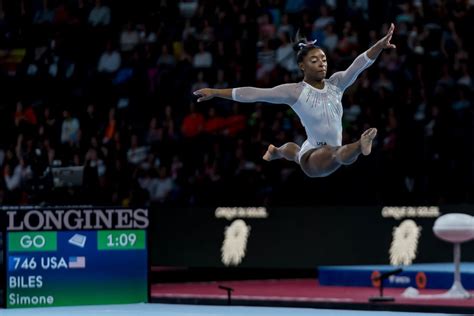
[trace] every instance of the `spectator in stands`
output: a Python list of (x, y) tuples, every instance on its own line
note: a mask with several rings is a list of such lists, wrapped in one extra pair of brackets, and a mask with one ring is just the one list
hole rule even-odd
[(291, 23), (290, 25), (289, 16), (287, 13), (283, 13), (285, 14), (282, 14), (280, 23), (278, 27), (277, 32), (278, 36), (279, 36), (284, 33), (288, 34), (290, 38), (293, 38), (295, 34), (294, 26)]
[(117, 129), (117, 125), (116, 112), (115, 108), (110, 108), (108, 114), (108, 118), (107, 123), (105, 127), (104, 134), (102, 142), (106, 144), (113, 139), (116, 135)]
[(236, 136), (245, 129), (246, 125), (246, 116), (241, 113), (240, 112), (238, 103), (234, 103), (232, 107), (232, 113), (225, 121), (224, 130), (224, 134), (227, 135), (231, 137), (235, 137)]
[(88, 146), (90, 143), (92, 138), (97, 136), (99, 132), (99, 128), (100, 122), (97, 116), (95, 104), (91, 103), (87, 106), (85, 114), (80, 118), (81, 132), (81, 139), (84, 143), (83, 146)]
[(357, 48), (359, 43), (358, 33), (353, 29), (352, 24), (350, 21), (345, 21), (342, 33), (342, 38), (341, 36), (340, 41), (337, 46), (338, 51), (342, 54), (347, 56), (351, 54), (353, 50)]
[(208, 19), (204, 19), (202, 22), (201, 31), (198, 33), (197, 38), (200, 41), (206, 44), (210, 44), (214, 39), (214, 28), (210, 23)]
[(227, 81), (225, 79), (225, 73), (223, 69), (218, 69), (217, 72), (217, 77), (216, 82), (213, 87), (217, 89), (224, 89), (229, 87), (229, 85)]
[(161, 47), (161, 52), (159, 57), (157, 61), (157, 65), (161, 67), (168, 68), (173, 67), (176, 63), (176, 61), (173, 55), (171, 53), (170, 55), (169, 49), (167, 44), (163, 44)]
[(205, 121), (204, 126), (204, 131), (208, 134), (213, 135), (221, 134), (224, 126), (225, 120), (217, 114), (215, 109), (214, 107), (210, 107), (208, 111), (208, 116)]
[(119, 52), (113, 48), (113, 45), (111, 41), (107, 41), (106, 50), (102, 54), (98, 62), (97, 71), (101, 73), (109, 74), (113, 74), (117, 72), (121, 65), (121, 56)]
[(104, 5), (103, 6), (102, 0), (95, 0), (95, 4), (94, 8), (90, 11), (88, 19), (89, 24), (94, 27), (103, 26), (107, 26), (110, 24), (111, 20), (111, 12), (109, 7)]
[(176, 127), (177, 121), (177, 120), (174, 114), (173, 109), (171, 105), (166, 105), (164, 111), (164, 116), (162, 121), (162, 125), (164, 134), (168, 140), (173, 141), (177, 140), (178, 139), (178, 135)]
[(21, 191), (20, 191), (22, 183), (24, 180), (24, 176), (25, 172), (21, 162), (12, 166), (9, 164), (5, 164), (3, 170), (3, 176), (7, 191), (9, 196), (14, 197), (14, 200), (8, 202), (12, 203), (18, 202), (21, 194)]
[(271, 16), (269, 13), (265, 13), (258, 17), (257, 21), (259, 29), (258, 28), (259, 34), (259, 39), (263, 41), (268, 40), (270, 40), (274, 38), (276, 33), (276, 28), (274, 24), (272, 22)]
[(80, 139), (80, 123), (78, 119), (71, 114), (71, 110), (67, 109), (64, 109), (63, 114), (63, 121), (61, 127), (61, 135), (60, 139), (62, 144), (67, 144), (71, 146), (77, 145)]
[(55, 9), (53, 23), (57, 25), (59, 25), (68, 24), (72, 22), (72, 17), (71, 17), (68, 9), (64, 3), (59, 3), (58, 7)]
[(204, 79), (204, 73), (203, 71), (199, 71), (197, 74), (197, 81), (192, 85), (191, 90), (194, 91), (198, 89), (206, 88), (209, 87), (209, 83)]
[(468, 89), (472, 91), (474, 87), (472, 77), (470, 73), (468, 64), (464, 62), (460, 64), (460, 75), (457, 81), (457, 83), (458, 85), (467, 87)]
[(134, 27), (133, 23), (129, 21), (126, 25), (125, 29), (121, 32), (120, 39), (120, 43), (121, 51), (124, 52), (129, 52), (136, 48), (140, 41), (139, 33), (137, 31)]
[(258, 52), (257, 63), (257, 69), (256, 76), (257, 80), (262, 80), (270, 73), (275, 69), (276, 65), (276, 54), (274, 48), (273, 50), (268, 39), (261, 42), (261, 46)]
[(201, 133), (204, 127), (205, 120), (203, 115), (197, 112), (194, 103), (190, 103), (189, 112), (184, 118), (181, 129), (183, 136), (187, 138), (191, 138), (195, 137)]
[(199, 42), (198, 47), (198, 52), (194, 55), (193, 60), (193, 66), (197, 69), (206, 69), (211, 67), (213, 62), (213, 60), (212, 56), (208, 50), (207, 52), (204, 42)]
[(139, 139), (137, 135), (133, 134), (130, 139), (130, 147), (127, 152), (127, 159), (130, 164), (136, 166), (140, 165), (146, 158), (149, 150), (148, 146), (143, 146), (139, 145)]
[(332, 23), (328, 23), (325, 27), (323, 33), (322, 38), (323, 36), (322, 45), (329, 53), (329, 54), (333, 53), (337, 46), (339, 39), (339, 38), (336, 32), (335, 34), (334, 26), (336, 26)]
[(151, 201), (160, 203), (164, 203), (169, 201), (170, 199), (175, 185), (173, 180), (170, 176), (168, 170), (165, 166), (161, 166), (158, 170), (158, 174), (157, 185), (155, 190), (151, 196)]
[(186, 42), (187, 41), (193, 40), (196, 39), (197, 35), (197, 32), (196, 28), (192, 23), (190, 19), (186, 19), (184, 28), (182, 34), (182, 40)]
[(50, 24), (53, 22), (54, 16), (54, 11), (50, 9), (49, 5), (48, 0), (43, 0), (42, 3), (42, 8), (34, 13), (33, 22), (35, 24)]
[(37, 124), (37, 118), (36, 114), (31, 106), (24, 108), (22, 101), (18, 101), (16, 105), (16, 110), (14, 116), (14, 121), (19, 133), (30, 133)]
[(295, 73), (299, 71), (298, 66), (296, 62), (295, 53), (292, 46), (290, 42), (290, 37), (288, 33), (279, 33), (280, 44), (276, 51), (276, 61), (278, 65), (290, 73)]
[(312, 38), (317, 39), (322, 42), (324, 42), (324, 29), (325, 29), (327, 25), (336, 23), (335, 22), (334, 16), (330, 14), (329, 8), (325, 5), (321, 5), (319, 8), (319, 13), (320, 13), (318, 17), (314, 22), (312, 28)]
[(151, 145), (153, 145), (159, 143), (163, 138), (163, 130), (162, 128), (158, 126), (158, 121), (157, 117), (152, 117), (150, 121), (148, 130), (146, 134), (146, 144)]

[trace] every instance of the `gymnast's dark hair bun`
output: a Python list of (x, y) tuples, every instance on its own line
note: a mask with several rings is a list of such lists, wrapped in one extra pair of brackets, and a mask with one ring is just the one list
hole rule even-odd
[(308, 41), (306, 37), (302, 37), (300, 34), (299, 29), (296, 34), (295, 39), (293, 46), (293, 50), (297, 52), (296, 56), (297, 58), (297, 63), (298, 63), (302, 62), (304, 58), (309, 52), (310, 51), (315, 48), (321, 49), (320, 47), (316, 45), (316, 40), (312, 41)]
[(295, 39), (293, 46), (293, 50), (296, 52), (299, 52), (304, 46), (301, 45), (307, 43), (307, 38), (302, 36), (301, 37), (300, 30), (298, 30), (296, 34)]

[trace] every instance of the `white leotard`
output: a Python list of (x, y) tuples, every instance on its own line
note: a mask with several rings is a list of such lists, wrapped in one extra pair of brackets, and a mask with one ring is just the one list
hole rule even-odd
[(366, 52), (357, 57), (349, 67), (344, 71), (336, 72), (328, 79), (324, 79), (324, 89), (319, 89), (315, 88), (303, 81), (298, 83), (286, 84), (267, 89), (249, 87), (235, 88), (232, 91), (233, 100), (240, 102), (267, 102), (277, 104), (286, 104), (292, 107), (299, 117), (304, 127), (308, 137), (300, 151), (299, 160), (304, 153), (313, 148), (317, 148), (324, 145), (337, 146), (342, 146), (342, 118), (343, 110), (341, 100), (344, 92), (356, 79), (361, 72), (372, 64), (374, 60), (369, 59)]

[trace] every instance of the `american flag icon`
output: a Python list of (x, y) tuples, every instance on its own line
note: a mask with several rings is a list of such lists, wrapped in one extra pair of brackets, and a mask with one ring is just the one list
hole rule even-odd
[(70, 269), (79, 268), (85, 268), (86, 264), (86, 261), (84, 256), (75, 256), (73, 257), (69, 257), (69, 267)]

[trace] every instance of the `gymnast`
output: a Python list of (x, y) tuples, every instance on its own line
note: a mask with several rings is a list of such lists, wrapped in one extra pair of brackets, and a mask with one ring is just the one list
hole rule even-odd
[(353, 143), (342, 145), (342, 120), (343, 110), (341, 101), (344, 92), (357, 78), (360, 73), (371, 65), (378, 56), (382, 50), (397, 47), (390, 42), (395, 28), (392, 22), (386, 35), (366, 51), (357, 57), (346, 70), (334, 73), (329, 79), (325, 79), (327, 71), (327, 60), (324, 51), (316, 45), (316, 41), (308, 41), (304, 38), (297, 38), (294, 48), (298, 64), (304, 75), (303, 82), (284, 84), (271, 88), (244, 87), (229, 89), (214, 89), (206, 88), (195, 91), (194, 95), (198, 96), (197, 102), (209, 100), (215, 97), (223, 98), (245, 103), (262, 102), (277, 104), (287, 104), (295, 111), (304, 126), (307, 137), (301, 147), (291, 141), (279, 147), (270, 144), (262, 159), (269, 161), (282, 158), (298, 163), (305, 174), (310, 177), (324, 177), (330, 175), (342, 165), (349, 165), (354, 163), (361, 154), (366, 156), (371, 153), (372, 143), (377, 133), (376, 128), (370, 128), (363, 132), (359, 140)]

